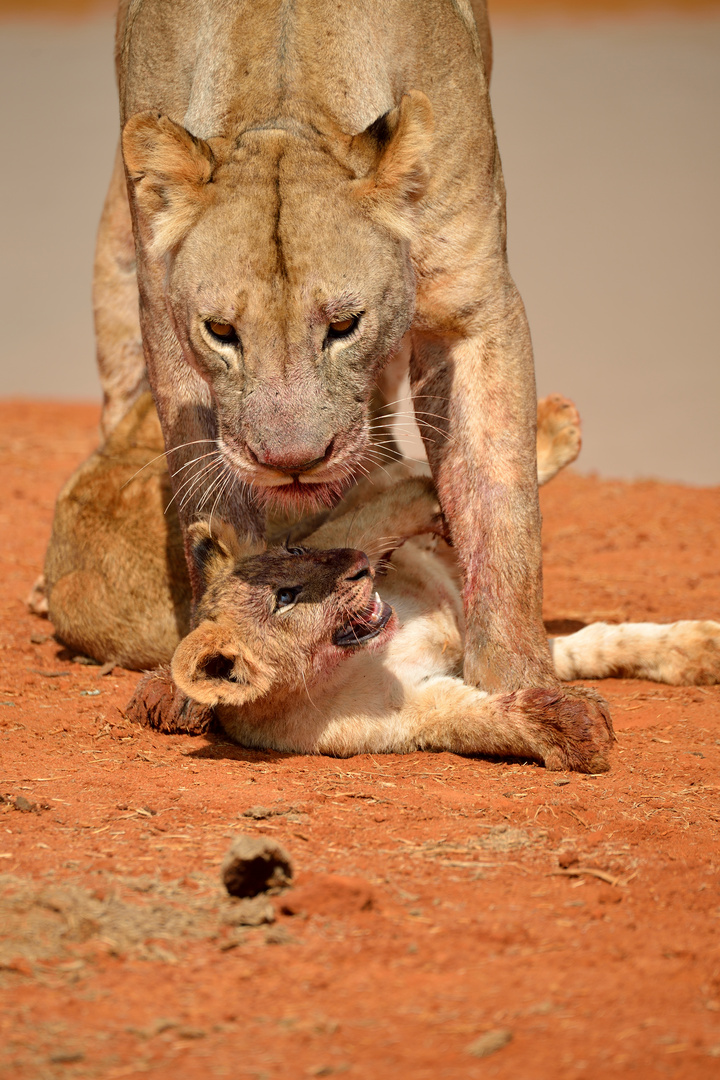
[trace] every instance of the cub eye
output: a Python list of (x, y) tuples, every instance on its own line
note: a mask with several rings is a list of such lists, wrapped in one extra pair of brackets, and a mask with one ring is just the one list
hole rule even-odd
[(359, 322), (361, 313), (357, 313), (342, 319), (335, 320), (330, 323), (328, 329), (328, 338), (332, 340), (349, 336), (355, 329)]
[(204, 325), (211, 336), (220, 342), (226, 344), (237, 344), (239, 340), (235, 329), (231, 324), (207, 320)]
[(301, 586), (296, 587), (287, 587), (276, 590), (275, 597), (276, 606), (275, 611), (278, 612), (289, 609), (295, 604), (297, 597), (301, 591)]
[(301, 556), (306, 553), (306, 549), (298, 546), (286, 546), (285, 550), (289, 554), (295, 556)]

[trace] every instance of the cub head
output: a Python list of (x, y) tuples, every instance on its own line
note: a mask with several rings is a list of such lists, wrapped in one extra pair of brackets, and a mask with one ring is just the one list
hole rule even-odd
[[(147, 278), (150, 289), (164, 289), (163, 296), (144, 295), (143, 333), (176, 353), (171, 362), (190, 365), (209, 385), (221, 454), (238, 479), (253, 485), (255, 494), (284, 508), (333, 501), (348, 482), (369, 436), (369, 404), (377, 376), (409, 328), (414, 314), (415, 284), (409, 249), (429, 179), (427, 161), (433, 129), (432, 109), (425, 95), (414, 90), (362, 132), (351, 136), (331, 126), (324, 132), (284, 116), (236, 136), (199, 139), (169, 118), (148, 112), (130, 117), (123, 132), (123, 151), (137, 216), (143, 259), (161, 266)], [(172, 328), (153, 327), (150, 312), (168, 312)]]
[(223, 526), (213, 534), (205, 521), (191, 525), (192, 552), (207, 585), (198, 612), (198, 626), (178, 645), (172, 661), (172, 675), (178, 687), (195, 700), (214, 706), (219, 703), (243, 705), (275, 693), (304, 689), (332, 671), (342, 660), (360, 649), (375, 647), (389, 640), (397, 624), (392, 608), (381, 600), (375, 588), (374, 573), (365, 554), (352, 549), (316, 550), (301, 547), (279, 548), (241, 555), (231, 528)]

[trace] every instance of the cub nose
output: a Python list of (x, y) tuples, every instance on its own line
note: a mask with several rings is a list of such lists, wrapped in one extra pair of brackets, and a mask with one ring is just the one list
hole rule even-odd
[(346, 581), (359, 581), (366, 577), (371, 577), (372, 575), (369, 561), (365, 553), (361, 552), (357, 552), (357, 557), (352, 568), (350, 573), (346, 577)]

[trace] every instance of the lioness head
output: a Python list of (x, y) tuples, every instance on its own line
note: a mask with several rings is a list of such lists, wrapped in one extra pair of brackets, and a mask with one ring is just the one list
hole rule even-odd
[(191, 526), (192, 552), (205, 580), (206, 589), (198, 611), (199, 625), (179, 644), (172, 661), (172, 675), (178, 687), (195, 700), (208, 704), (246, 704), (272, 692), (306, 688), (359, 649), (381, 645), (391, 637), (397, 624), (392, 608), (381, 600), (375, 588), (374, 573), (364, 552), (349, 549), (315, 550), (298, 547), (273, 549), (240, 557), (232, 530), (224, 526), (214, 536), (204, 521)]
[(287, 117), (244, 131), (236, 138), (196, 138), (169, 118), (146, 112), (130, 117), (123, 132), (123, 149), (148, 258), (163, 261), (166, 297), (180, 354), (209, 384), (217, 418), (219, 449), (237, 476), (281, 504), (333, 499), (349, 480), (369, 434), (369, 402), (376, 377), (409, 328), (414, 312), (414, 277), (408, 250), (418, 206), (428, 182), (425, 160), (432, 133), (432, 109), (423, 93), (411, 92), (393, 110), (353, 137), (328, 127), (326, 133)]

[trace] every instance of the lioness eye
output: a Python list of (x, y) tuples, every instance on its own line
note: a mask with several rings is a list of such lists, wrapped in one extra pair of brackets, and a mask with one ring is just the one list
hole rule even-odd
[(281, 611), (293, 606), (302, 587), (287, 587), (279, 589), (275, 594), (276, 611)]
[(223, 343), (230, 344), (237, 344), (239, 339), (234, 327), (230, 324), (209, 320), (205, 322), (205, 326), (208, 331), (214, 338)]
[(340, 338), (348, 336), (357, 327), (360, 318), (360, 314), (355, 314), (344, 318), (330, 322), (328, 330), (328, 338)]

